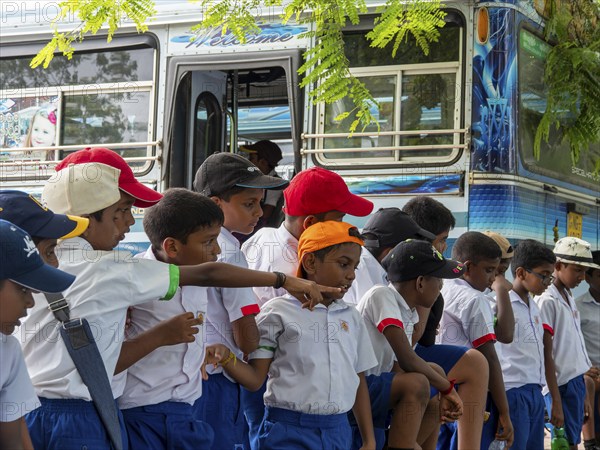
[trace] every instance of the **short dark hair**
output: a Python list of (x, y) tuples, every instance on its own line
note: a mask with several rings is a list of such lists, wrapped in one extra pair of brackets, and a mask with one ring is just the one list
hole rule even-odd
[(527, 270), (531, 270), (543, 264), (548, 263), (554, 265), (556, 261), (556, 257), (551, 249), (548, 248), (540, 242), (532, 239), (527, 239), (520, 242), (514, 249), (514, 254), (512, 260), (511, 270), (513, 277), (515, 277), (517, 268), (521, 267)]
[(144, 230), (148, 236), (153, 249), (159, 250), (164, 240), (168, 237), (174, 238), (186, 245), (189, 235), (203, 228), (215, 225), (222, 225), (224, 221), (224, 215), (220, 208), (209, 198), (201, 194), (182, 188), (171, 188), (166, 191), (162, 199), (155, 205), (146, 209), (143, 221)]
[(502, 252), (497, 243), (491, 238), (480, 232), (470, 231), (461, 235), (456, 241), (452, 249), (452, 259), (463, 262), (470, 261), (476, 264), (483, 260), (500, 260)]
[[(349, 243), (354, 243), (352, 242), (345, 242), (343, 243), (335, 244), (321, 249), (314, 252), (315, 257), (321, 261), (323, 261), (327, 254), (328, 254), (343, 245)], [(364, 240), (364, 237), (360, 233), (357, 228), (351, 228), (347, 231), (349, 235)]]
[(437, 235), (441, 233), (454, 228), (457, 223), (451, 211), (440, 202), (430, 197), (424, 196), (415, 196), (401, 209), (406, 213), (422, 228), (432, 233)]

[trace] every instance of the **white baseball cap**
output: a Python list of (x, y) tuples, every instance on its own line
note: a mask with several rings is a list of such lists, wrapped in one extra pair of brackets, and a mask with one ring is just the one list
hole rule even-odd
[(42, 200), (49, 209), (56, 213), (78, 215), (94, 213), (114, 204), (120, 200), (120, 192), (118, 183), (120, 170), (105, 164), (97, 163), (87, 163), (83, 164), (72, 164), (55, 173), (48, 181), (44, 187), (42, 194)]

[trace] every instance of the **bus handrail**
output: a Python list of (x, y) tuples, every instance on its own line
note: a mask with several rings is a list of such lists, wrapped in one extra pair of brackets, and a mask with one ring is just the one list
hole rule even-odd
[(305, 140), (317, 138), (327, 138), (346, 137), (350, 138), (355, 137), (366, 137), (389, 136), (407, 136), (427, 134), (435, 135), (452, 134), (468, 134), (468, 129), (442, 129), (398, 131), (363, 132), (349, 133), (302, 133), (302, 139)]
[(156, 146), (162, 147), (162, 140), (155, 140), (157, 141), (120, 143), (106, 143), (93, 145), (83, 145), (79, 144), (75, 145), (61, 145), (51, 146), (29, 147), (18, 147), (0, 148), (0, 153), (7, 153), (32, 152), (63, 150), (79, 150), (85, 147), (94, 148), (98, 148), (100, 147), (112, 149), (118, 148), (123, 149), (137, 148), (141, 147)]
[(335, 153), (351, 153), (373, 151), (390, 151), (413, 150), (425, 150), (448, 149), (453, 149), (457, 148), (464, 149), (468, 148), (468, 144), (435, 144), (437, 145), (399, 146), (364, 147), (356, 148), (333, 148), (311, 149), (301, 149), (301, 154), (312, 154)]

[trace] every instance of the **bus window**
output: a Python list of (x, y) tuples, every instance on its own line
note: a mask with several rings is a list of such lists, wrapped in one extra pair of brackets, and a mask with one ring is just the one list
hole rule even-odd
[[(459, 131), (462, 121), (461, 93), (456, 88), (461, 85), (461, 52), (463, 28), (452, 23), (441, 29), (440, 41), (432, 44), (430, 53), (426, 56), (411, 39), (399, 48), (396, 58), (392, 58), (390, 49), (372, 49), (365, 37), (366, 31), (353, 31), (346, 33), (346, 54), (350, 62), (352, 74), (365, 84), (377, 102), (370, 109), (377, 122), (363, 130), (359, 128), (355, 136), (349, 138), (344, 135), (355, 118), (351, 98), (321, 107), (318, 133), (325, 134), (324, 138), (319, 138), (316, 145), (324, 150), (317, 157), (323, 165), (332, 164), (337, 165), (346, 163), (381, 164), (449, 163), (459, 156), (462, 137)], [(351, 114), (339, 123), (334, 119), (341, 113)]]
[[(542, 139), (540, 159), (535, 158), (533, 152), (535, 133), (546, 107), (546, 101), (547, 89), (543, 81), (545, 60), (551, 46), (534, 34), (522, 28), (519, 34), (518, 74), (519, 108), (518, 120), (519, 152), (524, 165), (527, 170), (539, 174), (562, 180), (597, 191), (600, 178), (594, 171), (596, 162), (600, 157), (600, 145), (591, 146), (587, 152), (582, 152), (578, 163), (572, 162), (570, 148), (568, 142), (563, 140), (561, 129), (556, 130), (552, 125), (548, 144)], [(564, 111), (564, 120), (568, 122), (572, 112)]]
[(14, 46), (4, 47), (0, 65), (0, 163), (5, 165), (22, 164), (21, 178), (35, 177), (41, 162), (59, 160), (72, 151), (89, 146), (109, 146), (126, 158), (137, 157), (137, 161), (130, 163), (136, 172), (149, 171), (153, 150), (151, 141), (153, 134), (152, 123), (155, 106), (154, 93), (154, 62), (156, 50), (149, 45), (138, 43), (130, 48), (117, 46), (125, 40), (113, 39), (114, 50), (106, 49), (76, 53), (67, 65), (62, 58), (54, 58), (47, 69), (28, 67), (32, 56)]
[(222, 114), (219, 102), (215, 95), (210, 92), (205, 91), (199, 95), (196, 104), (195, 112), (194, 135), (194, 167), (199, 167), (207, 156), (216, 151), (221, 150), (221, 145)]

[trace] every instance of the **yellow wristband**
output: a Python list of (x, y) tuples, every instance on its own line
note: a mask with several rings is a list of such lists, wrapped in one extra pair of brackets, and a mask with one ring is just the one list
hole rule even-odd
[(237, 361), (237, 358), (234, 353), (230, 351), (230, 353), (228, 357), (219, 364), (222, 367), (226, 366), (231, 360), (233, 360), (235, 365)]

